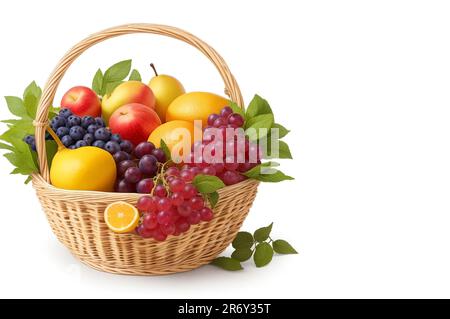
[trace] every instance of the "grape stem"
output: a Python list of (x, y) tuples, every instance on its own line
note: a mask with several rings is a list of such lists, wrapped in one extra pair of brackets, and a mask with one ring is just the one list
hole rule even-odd
[[(167, 181), (165, 178), (165, 166), (173, 161), (169, 160), (162, 164), (157, 163), (159, 167), (157, 175), (154, 178), (154, 182), (155, 186), (159, 184), (158, 183), (160, 180), (162, 184), (166, 189), (168, 192), (169, 190), (169, 186)], [(153, 196), (154, 191), (156, 187), (154, 187), (151, 192), (150, 195)]]

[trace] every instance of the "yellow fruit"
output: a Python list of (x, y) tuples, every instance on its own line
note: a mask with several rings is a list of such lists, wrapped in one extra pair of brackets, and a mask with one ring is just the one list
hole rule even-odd
[(113, 191), (116, 177), (116, 164), (111, 154), (104, 150), (97, 147), (85, 146), (74, 150), (65, 148), (58, 139), (59, 148), (52, 161), (50, 172), (50, 177), (52, 185), (59, 188), (71, 190), (108, 191)]
[[(171, 151), (175, 148), (180, 149), (184, 147), (190, 149), (190, 147), (194, 141), (194, 126), (193, 122), (178, 120), (173, 120), (165, 123), (156, 128), (150, 135), (148, 141), (152, 142), (156, 147), (160, 147), (160, 143), (161, 139), (166, 143), (168, 147)], [(201, 139), (201, 131), (202, 130), (198, 129), (200, 136), (195, 138), (195, 140)]]
[(203, 126), (204, 128), (207, 124), (207, 119), (210, 114), (215, 113), (219, 113), (223, 107), (229, 105), (229, 100), (213, 93), (203, 92), (190, 92), (177, 97), (170, 105), (167, 110), (166, 117), (166, 121), (181, 120), (189, 121), (202, 120)]
[(104, 214), (104, 218), (107, 225), (113, 232), (120, 233), (125, 233), (133, 231), (137, 227), (139, 220), (139, 213), (137, 209), (132, 205), (122, 201), (118, 201), (111, 204), (106, 207)]
[(175, 78), (171, 76), (167, 75), (157, 75), (151, 79), (148, 86), (152, 89), (156, 99), (155, 110), (162, 121), (164, 122), (166, 117), (166, 113), (167, 109), (173, 100), (174, 100), (179, 96), (185, 93), (185, 90), (182, 84)]

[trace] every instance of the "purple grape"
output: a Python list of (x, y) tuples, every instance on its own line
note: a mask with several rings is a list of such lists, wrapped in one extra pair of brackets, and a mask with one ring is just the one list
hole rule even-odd
[(126, 170), (131, 167), (137, 167), (137, 165), (134, 161), (130, 160), (124, 160), (119, 163), (117, 167), (119, 177), (120, 176), (124, 176)]
[(118, 163), (119, 163), (130, 159), (130, 155), (127, 153), (123, 151), (117, 151), (113, 156), (113, 157), (117, 164)]
[(120, 147), (118, 143), (113, 141), (109, 141), (105, 144), (104, 149), (107, 151), (112, 154), (116, 154), (115, 153), (120, 151)]
[(154, 144), (150, 142), (140, 142), (135, 148), (134, 153), (136, 157), (140, 159), (141, 158), (145, 155), (151, 154), (152, 152), (155, 148)]
[(96, 117), (95, 120), (96, 125), (99, 127), (104, 127), (106, 126), (104, 120), (100, 117)]
[(121, 150), (126, 152), (130, 154), (132, 153), (133, 149), (133, 145), (130, 141), (126, 140), (123, 140), (120, 144)]
[(162, 149), (155, 148), (152, 152), (151, 154), (157, 158), (158, 162), (163, 163), (166, 161), (166, 157), (164, 151), (160, 150)]
[(73, 144), (68, 147), (70, 149), (76, 149), (76, 145)]
[(61, 142), (62, 142), (64, 146), (68, 147), (74, 144), (74, 141), (71, 136), (67, 135), (66, 135), (61, 138)]
[(83, 139), (88, 145), (92, 145), (92, 143), (93, 143), (95, 139), (93, 134), (89, 133), (86, 133), (83, 138)]
[(121, 136), (118, 134), (112, 134), (110, 138), (111, 141), (116, 142), (119, 144), (122, 142)]
[(136, 186), (136, 191), (139, 193), (145, 193), (149, 194), (153, 188), (154, 186), (154, 184), (153, 179), (149, 178), (145, 178), (138, 182)]
[(214, 122), (218, 117), (219, 119), (219, 115), (217, 114), (213, 114), (215, 113), (211, 114), (208, 117), (207, 121), (208, 125), (213, 126)]
[(76, 142), (75, 147), (78, 148), (86, 146), (87, 146), (89, 145), (85, 142), (87, 141), (81, 140), (80, 140)]
[(63, 136), (68, 135), (70, 131), (68, 127), (62, 126), (64, 127), (59, 127), (56, 131), (57, 136), (61, 139)]
[(220, 116), (221, 116), (226, 119), (229, 116), (233, 113), (233, 111), (231, 107), (227, 106), (225, 106), (220, 112)]
[(67, 121), (67, 125), (69, 128), (75, 126), (79, 126), (81, 123), (81, 119), (80, 117), (75, 115), (72, 115), (68, 117)]
[(81, 126), (85, 129), (87, 129), (90, 125), (94, 125), (95, 123), (95, 119), (91, 116), (84, 116), (81, 120)]
[(60, 116), (55, 116), (51, 121), (51, 128), (55, 131), (60, 127), (65, 126), (66, 124), (66, 119), (64, 117)]
[(66, 119), (70, 116), (74, 114), (72, 112), (71, 110), (67, 108), (64, 108), (60, 110), (59, 115), (60, 116)]
[(144, 155), (140, 160), (138, 166), (142, 173), (153, 177), (156, 173), (158, 169), (157, 164), (158, 161), (156, 157), (152, 155)]
[(142, 176), (142, 174), (139, 168), (137, 167), (129, 167), (125, 172), (124, 176), (125, 180), (129, 183), (136, 183), (141, 180)]
[(123, 179), (119, 181), (118, 181), (116, 185), (115, 189), (117, 192), (126, 193), (134, 193), (136, 190), (135, 184), (131, 183), (129, 183)]
[(234, 113), (228, 117), (228, 124), (237, 126), (238, 127), (242, 127), (244, 123), (244, 119), (243, 118), (240, 114)]
[(28, 135), (22, 140), (26, 143), (31, 146), (32, 143), (35, 142), (35, 137), (32, 135)]
[(73, 140), (74, 139), (76, 141), (80, 140), (84, 137), (85, 133), (85, 130), (80, 126), (72, 126), (70, 129), (69, 133)]
[(99, 127), (97, 125), (93, 124), (91, 125), (89, 125), (87, 129), (87, 132), (93, 134), (95, 134), (95, 132)]
[(96, 130), (94, 135), (97, 140), (100, 140), (105, 142), (109, 141), (111, 135), (110, 131), (106, 128), (100, 128)]
[(97, 148), (101, 148), (103, 149), (105, 145), (105, 142), (101, 140), (97, 140), (93, 142), (92, 146), (99, 147)]

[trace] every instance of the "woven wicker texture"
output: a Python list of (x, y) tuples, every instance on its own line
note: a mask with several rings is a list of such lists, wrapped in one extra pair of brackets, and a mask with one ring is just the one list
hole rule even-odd
[(103, 213), (108, 204), (121, 200), (135, 205), (140, 194), (132, 194), (80, 191), (71, 191), (58, 189), (49, 184), (49, 173), (45, 149), (45, 127), (48, 121), (48, 111), (55, 95), (59, 83), (72, 62), (86, 50), (97, 43), (116, 36), (134, 33), (147, 33), (168, 36), (185, 42), (199, 49), (217, 68), (225, 84), (225, 93), (239, 105), (244, 105), (239, 87), (224, 61), (214, 49), (193, 35), (177, 28), (167, 26), (150, 24), (131, 24), (108, 29), (92, 35), (75, 45), (61, 60), (51, 75), (44, 89), (35, 120), (37, 150), (40, 170), (41, 174), (33, 176), (33, 185), (52, 229), (59, 240), (77, 257), (86, 264), (96, 269), (112, 273), (136, 275), (161, 275), (191, 270), (208, 263), (224, 250), (232, 241), (247, 215), (256, 195), (258, 182), (253, 180), (247, 180), (220, 190), (220, 201), (214, 209), (215, 218), (210, 222), (196, 225), (183, 235), (175, 237), (171, 236), (165, 242), (157, 242), (152, 239), (144, 239), (134, 234), (116, 234), (109, 230), (104, 221)]

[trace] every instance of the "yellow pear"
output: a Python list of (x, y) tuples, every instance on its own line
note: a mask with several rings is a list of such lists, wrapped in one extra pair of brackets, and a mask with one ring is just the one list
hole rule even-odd
[(97, 147), (90, 146), (86, 146), (75, 149), (69, 149), (64, 146), (53, 131), (49, 128), (49, 133), (51, 134), (58, 145), (58, 150), (53, 158), (50, 173), (50, 179), (53, 186), (64, 189), (73, 190), (103, 191), (108, 192), (114, 191), (114, 185), (116, 177), (116, 165), (114, 159), (110, 153)]
[(151, 79), (148, 86), (150, 87), (154, 94), (156, 99), (155, 110), (163, 123), (166, 117), (166, 113), (167, 109), (172, 102), (174, 100), (179, 96), (185, 93), (185, 90), (182, 84), (176, 78), (169, 75), (163, 75), (165, 74), (158, 75), (158, 74), (153, 64), (151, 66), (155, 72), (155, 76)]

